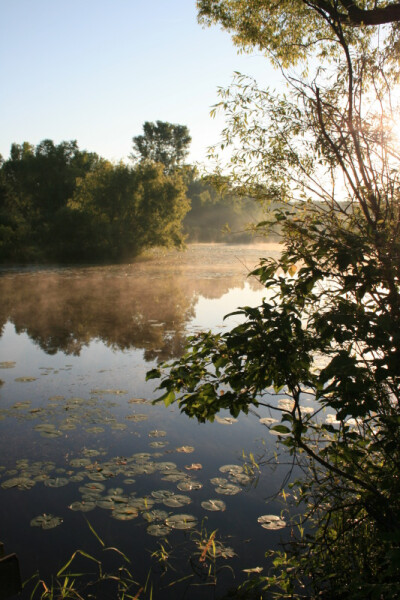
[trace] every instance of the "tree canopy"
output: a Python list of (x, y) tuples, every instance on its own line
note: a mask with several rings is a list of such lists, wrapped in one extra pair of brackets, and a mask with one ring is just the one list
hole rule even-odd
[(4, 160), (0, 168), (0, 240), (1, 260), (6, 262), (91, 261), (129, 260), (146, 248), (154, 246), (183, 246), (182, 220), (190, 206), (183, 177), (177, 172), (167, 173), (161, 164), (150, 162), (141, 163), (133, 167), (122, 164), (113, 164), (92, 153), (79, 150), (76, 140), (56, 145), (52, 140), (44, 140), (35, 147), (27, 142), (12, 145), (9, 160)]
[(150, 161), (162, 163), (165, 167), (166, 171), (170, 172), (177, 167), (182, 165), (188, 154), (188, 150), (191, 140), (188, 128), (184, 125), (173, 124), (157, 120), (156, 122), (145, 122), (143, 126), (143, 134), (133, 138), (133, 144), (134, 150), (130, 157), (135, 161)]
[(325, 59), (330, 54), (335, 53), (338, 40), (335, 30), (339, 28), (344, 31), (348, 43), (362, 45), (367, 37), (373, 35), (377, 25), (388, 25), (387, 29), (381, 42), (387, 48), (388, 56), (396, 58), (398, 52), (400, 28), (400, 3), (388, 0), (261, 0), (197, 0), (200, 22), (207, 25), (216, 23), (231, 33), (234, 43), (245, 49), (257, 48), (269, 53), (270, 58), (277, 59), (281, 65), (287, 67), (307, 58), (316, 53), (321, 58)]

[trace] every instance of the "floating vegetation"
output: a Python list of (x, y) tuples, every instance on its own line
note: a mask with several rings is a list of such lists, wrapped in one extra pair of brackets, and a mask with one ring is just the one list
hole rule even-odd
[(204, 501), (200, 504), (205, 510), (212, 511), (224, 511), (226, 508), (226, 504), (222, 500), (214, 499), (209, 499), (211, 500)]
[(313, 407), (300, 406), (299, 408), (303, 414), (314, 414), (315, 410)]
[(87, 466), (91, 464), (91, 462), (89, 458), (76, 458), (69, 461), (70, 466), (75, 467), (83, 467)]
[(79, 486), (79, 491), (83, 494), (99, 494), (106, 489), (104, 484), (99, 483), (95, 482), (90, 482), (92, 483), (87, 483), (80, 487)]
[(145, 399), (141, 398), (132, 398), (127, 401), (127, 402), (133, 404), (145, 404), (149, 403), (149, 401)]
[(133, 422), (140, 422), (145, 421), (149, 418), (147, 414), (133, 414), (125, 416), (125, 419), (130, 420)]
[(98, 426), (95, 426), (91, 427), (85, 428), (85, 431), (89, 433), (102, 433), (105, 431), (104, 427)]
[(216, 421), (221, 424), (226, 425), (231, 425), (238, 422), (238, 420), (232, 417), (219, 417), (217, 414), (215, 417), (215, 421)]
[(153, 448), (162, 448), (168, 445), (168, 442), (164, 441), (154, 441), (149, 443), (149, 446)]
[(244, 473), (235, 473), (237, 474), (232, 474), (230, 477), (233, 482), (238, 483), (243, 486), (248, 485), (253, 481), (254, 477)]
[(283, 528), (286, 526), (286, 522), (278, 516), (274, 515), (263, 515), (256, 520), (260, 523), (263, 528), (270, 530), (278, 530)]
[(86, 457), (96, 457), (100, 455), (105, 453), (95, 449), (87, 449), (85, 448), (82, 452), (82, 454)]
[(155, 523), (150, 525), (147, 529), (147, 533), (152, 536), (160, 537), (164, 537), (168, 535), (171, 531), (171, 527), (165, 524), (161, 523)]
[(120, 506), (115, 509), (111, 514), (112, 518), (123, 521), (130, 520), (131, 520), (137, 517), (139, 513), (138, 512), (137, 508), (131, 505), (127, 505), (125, 506)]
[(176, 451), (182, 453), (190, 453), (194, 452), (195, 448), (191, 446), (183, 446), (176, 448)]
[(203, 468), (201, 463), (193, 463), (190, 465), (185, 465), (185, 469), (188, 470), (201, 470)]
[(335, 425), (339, 425), (340, 423), (340, 421), (338, 421), (335, 414), (329, 413), (326, 415), (325, 422), (326, 424)]
[(172, 491), (168, 490), (158, 490), (151, 492), (152, 497), (159, 501), (163, 501), (168, 498), (174, 495), (174, 493)]
[(274, 424), (274, 423), (278, 423), (278, 419), (273, 418), (269, 417), (263, 417), (265, 418), (260, 418), (259, 421), (260, 423), (268, 426)]
[(229, 483), (225, 483), (215, 488), (215, 492), (222, 495), (235, 495), (241, 491), (241, 489), (239, 486)]
[(95, 501), (77, 501), (72, 503), (68, 508), (74, 511), (88, 512), (94, 509), (97, 505)]
[(91, 394), (96, 395), (119, 395), (128, 394), (128, 390), (108, 389), (94, 389), (90, 391)]
[(210, 481), (212, 484), (217, 486), (226, 484), (228, 481), (226, 478), (218, 477), (214, 478), (211, 478)]
[(15, 477), (2, 482), (1, 486), (3, 489), (7, 489), (16, 488), (20, 490), (28, 490), (32, 488), (36, 483), (36, 481), (27, 477), (19, 476), (21, 477)]
[(178, 483), (177, 488), (182, 491), (189, 491), (201, 489), (204, 485), (199, 482), (194, 480), (185, 480)]
[(55, 488), (62, 487), (68, 484), (69, 482), (68, 478), (62, 477), (58, 477), (56, 478), (52, 478), (46, 479), (43, 484), (47, 487), (51, 487)]
[(16, 362), (14, 361), (3, 361), (1, 362), (0, 363), (0, 368), (3, 369), (8, 369), (13, 368), (16, 366)]
[(153, 430), (148, 433), (149, 437), (164, 437), (167, 435), (166, 431), (160, 430)]
[(281, 398), (278, 402), (278, 408), (288, 411), (292, 411), (294, 406), (294, 400), (290, 398)]
[(163, 504), (169, 507), (175, 508), (176, 507), (181, 507), (191, 503), (191, 499), (187, 496), (176, 494), (178, 495), (173, 495), (163, 500)]
[(243, 473), (243, 467), (240, 465), (224, 465), (219, 468), (219, 472), (225, 473), (229, 473), (230, 475), (234, 474)]
[(52, 529), (58, 526), (63, 522), (62, 518), (48, 514), (44, 514), (36, 517), (30, 521), (30, 525), (40, 527), (45, 530)]
[(167, 526), (173, 528), (171, 529), (176, 529), (185, 530), (194, 528), (197, 524), (197, 519), (195, 516), (186, 514), (179, 514), (166, 518), (165, 522)]
[(27, 408), (31, 405), (31, 401), (27, 400), (28, 401), (19, 402), (15, 403), (12, 407), (14, 409), (19, 410), (23, 410)]
[(35, 425), (33, 429), (40, 432), (41, 437), (51, 438), (55, 438), (60, 437), (63, 435), (61, 430), (56, 429), (56, 428), (54, 424), (48, 423), (41, 423), (43, 424)]
[(131, 499), (130, 504), (139, 510), (147, 510), (151, 509), (154, 505), (155, 503), (153, 499), (149, 497), (144, 497), (142, 498), (135, 498)]
[(26, 377), (21, 377), (15, 378), (14, 382), (24, 382), (24, 383), (28, 382), (32, 382), (37, 380), (38, 379), (34, 377), (24, 376)]
[(142, 513), (142, 517), (146, 520), (151, 523), (155, 521), (163, 521), (168, 517), (168, 513), (167, 512), (162, 510), (155, 509), (150, 511), (146, 511)]

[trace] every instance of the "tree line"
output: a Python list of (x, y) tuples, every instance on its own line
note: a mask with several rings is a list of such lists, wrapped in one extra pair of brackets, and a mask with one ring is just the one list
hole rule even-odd
[[(43, 262), (89, 262), (130, 260), (144, 250), (155, 246), (182, 247), (185, 241), (225, 241), (221, 230), (228, 221), (235, 230), (243, 231), (252, 209), (258, 211), (254, 202), (237, 198), (230, 191), (220, 192), (210, 183), (200, 177), (195, 167), (185, 164), (191, 139), (187, 126), (158, 121), (154, 123), (145, 122), (142, 134), (133, 138), (132, 164), (114, 164), (95, 153), (79, 149), (77, 141), (64, 141), (58, 144), (48, 138), (35, 146), (27, 142), (12, 145), (9, 158), (5, 160), (0, 158), (0, 261), (10, 263)], [(243, 235), (235, 241), (249, 241), (249, 234)]]

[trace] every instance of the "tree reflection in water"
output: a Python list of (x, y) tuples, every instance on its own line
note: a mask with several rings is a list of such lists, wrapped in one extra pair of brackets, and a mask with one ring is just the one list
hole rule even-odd
[[(181, 355), (187, 334), (187, 325), (194, 316), (198, 297), (218, 298), (234, 287), (243, 287), (245, 273), (256, 264), (261, 251), (253, 247), (224, 247), (196, 245), (184, 254), (172, 252), (128, 265), (70, 268), (50, 268), (15, 270), (3, 270), (0, 274), (0, 323), (2, 331), (8, 321), (14, 323), (17, 333), (25, 333), (47, 354), (54, 354), (58, 351), (78, 356), (83, 348), (97, 338), (109, 347), (121, 350), (136, 348), (145, 350), (145, 360), (167, 360)], [(250, 285), (257, 288), (257, 282), (250, 279)]]

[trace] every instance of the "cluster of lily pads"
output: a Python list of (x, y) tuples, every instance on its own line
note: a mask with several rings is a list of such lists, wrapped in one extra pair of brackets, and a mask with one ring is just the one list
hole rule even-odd
[[(202, 466), (197, 462), (180, 469), (174, 462), (158, 460), (164, 456), (159, 453), (140, 452), (127, 457), (116, 457), (102, 461), (105, 450), (85, 448), (81, 456), (71, 458), (65, 468), (57, 468), (53, 461), (40, 461), (30, 462), (27, 458), (17, 461), (14, 469), (7, 471), (1, 485), (2, 489), (11, 489), (28, 490), (39, 482), (49, 488), (57, 488), (65, 486), (72, 482), (83, 483), (79, 488), (80, 498), (70, 504), (69, 508), (74, 511), (88, 512), (96, 508), (109, 510), (112, 518), (123, 521), (134, 519), (140, 515), (148, 522), (148, 534), (155, 536), (165, 536), (174, 529), (190, 529), (196, 526), (198, 519), (189, 513), (174, 515), (167, 509), (176, 509), (188, 506), (193, 500), (186, 494), (200, 489), (204, 486), (190, 472), (200, 470)], [(215, 487), (215, 495), (235, 495), (253, 480), (241, 465), (222, 465), (219, 470), (226, 477), (216, 477), (209, 480)], [(154, 490), (146, 496), (137, 496), (135, 491), (127, 492), (121, 487), (111, 487), (107, 489), (107, 483), (116, 477), (121, 477), (125, 486), (133, 486), (138, 476), (151, 475), (158, 473), (162, 481), (176, 484), (177, 490), (164, 489)], [(62, 518), (51, 515), (41, 515), (31, 520), (31, 525), (49, 529), (61, 524)], [(207, 511), (223, 511), (227, 508), (225, 502), (217, 498), (211, 498), (201, 502), (201, 507)], [(195, 448), (188, 446), (176, 448), (177, 452), (191, 453)], [(164, 508), (154, 507), (158, 504), (162, 504)]]
[[(140, 517), (147, 522), (147, 533), (152, 536), (166, 536), (173, 530), (191, 530), (199, 524), (197, 517), (185, 512), (173, 514), (171, 509), (185, 509), (193, 502), (188, 493), (201, 489), (204, 485), (194, 477), (192, 471), (202, 470), (201, 463), (193, 463), (180, 469), (173, 461), (157, 460), (164, 456), (160, 451), (169, 444), (166, 431), (154, 429), (147, 433), (153, 452), (139, 452), (127, 457), (117, 457), (101, 460), (107, 454), (104, 449), (84, 448), (80, 456), (71, 458), (64, 467), (57, 467), (53, 461), (40, 461), (32, 462), (27, 459), (17, 461), (13, 470), (0, 469), (1, 485), (3, 489), (29, 490), (39, 482), (49, 488), (60, 488), (72, 482), (83, 484), (79, 487), (80, 496), (68, 506), (71, 511), (87, 512), (97, 508), (109, 511), (111, 518), (121, 521), (127, 521)], [(126, 395), (127, 390), (105, 389), (92, 389), (90, 399), (76, 397), (67, 399), (63, 396), (52, 396), (44, 407), (33, 406), (29, 400), (18, 402), (6, 409), (0, 409), (0, 418), (10, 417), (38, 421), (32, 429), (45, 438), (58, 438), (82, 425), (87, 433), (103, 433), (105, 424), (116, 430), (125, 430), (128, 426), (126, 422), (141, 423), (148, 420), (149, 414), (134, 411), (125, 416), (125, 423), (118, 422), (110, 410), (117, 403), (103, 399), (107, 395)], [(254, 474), (241, 465), (222, 465), (219, 470), (222, 476), (210, 478), (216, 496), (234, 496), (253, 482)], [(145, 495), (137, 496), (135, 491), (126, 491), (126, 487), (134, 486), (137, 477), (158, 474), (161, 480), (176, 485), (177, 490), (163, 489), (154, 490)], [(64, 520), (60, 517), (45, 513), (32, 519), (30, 525), (46, 530), (59, 526)], [(265, 515), (257, 519), (263, 528), (276, 530), (286, 526), (285, 521), (275, 515)], [(225, 501), (214, 497), (200, 502), (202, 510), (214, 512), (226, 510)], [(213, 553), (226, 557), (233, 556), (233, 550), (214, 543), (212, 547)], [(190, 454), (196, 450), (193, 446), (184, 445), (167, 452)], [(216, 417), (219, 424), (232, 425), (238, 421), (230, 417)], [(149, 404), (147, 400), (140, 398), (126, 399), (126, 405)], [(118, 476), (125, 487), (107, 487), (107, 483)], [(278, 420), (271, 418), (262, 418), (260, 423), (270, 426)], [(279, 408), (289, 410), (291, 405), (289, 399), (280, 403)], [(0, 368), (13, 368), (15, 363), (5, 362), (0, 364)], [(21, 382), (34, 381), (34, 377), (22, 377), (15, 380)]]

